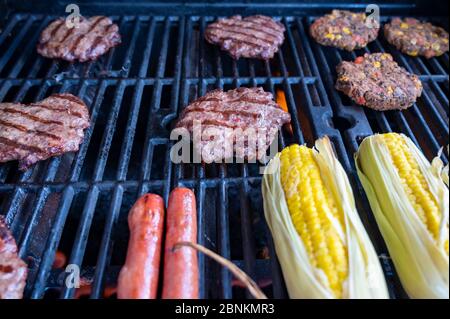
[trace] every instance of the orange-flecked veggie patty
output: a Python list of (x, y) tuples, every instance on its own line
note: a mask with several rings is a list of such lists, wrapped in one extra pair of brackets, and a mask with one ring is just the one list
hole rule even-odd
[(332, 13), (316, 19), (310, 28), (310, 35), (319, 43), (326, 46), (331, 46), (350, 51), (366, 47), (368, 43), (373, 41), (377, 38), (379, 30), (379, 25), (369, 26), (366, 22), (366, 17), (365, 13), (358, 13), (342, 10), (333, 10)]
[(357, 58), (353, 62), (345, 61), (341, 62), (337, 67), (337, 76), (336, 89), (343, 92), (359, 105), (363, 105), (379, 111), (392, 110), (400, 110), (405, 109), (413, 105), (422, 92), (422, 83), (416, 75), (409, 73), (395, 62), (390, 54), (384, 53), (376, 53), (372, 54), (366, 54)]
[(384, 31), (387, 41), (393, 45), (399, 50), (411, 56), (424, 56), (428, 58), (441, 55), (449, 50), (449, 34), (443, 28), (435, 26), (430, 23), (425, 23), (413, 18), (407, 18), (403, 19), (395, 18), (389, 23), (384, 26)]

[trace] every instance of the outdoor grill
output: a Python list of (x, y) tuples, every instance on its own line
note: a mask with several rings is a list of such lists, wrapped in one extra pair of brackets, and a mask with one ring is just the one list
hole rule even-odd
[[(379, 255), (392, 298), (406, 298), (356, 174), (353, 156), (363, 138), (377, 132), (401, 132), (412, 138), (430, 160), (449, 140), (449, 53), (429, 60), (406, 56), (387, 43), (382, 35), (365, 49), (349, 53), (315, 43), (308, 34), (309, 25), (317, 16), (338, 8), (365, 10), (369, 2), (277, 1), (178, 2), (126, 1), (77, 1), (83, 15), (108, 14), (119, 25), (123, 43), (95, 62), (74, 64), (46, 59), (36, 54), (36, 42), (42, 30), (55, 18), (65, 15), (66, 1), (0, 1), (0, 102), (35, 102), (55, 92), (69, 92), (81, 97), (90, 109), (92, 123), (78, 152), (42, 162), (22, 173), (15, 162), (0, 165), (0, 214), (5, 215), (20, 248), (20, 255), (30, 266), (25, 294), (27, 298), (74, 298), (77, 291), (64, 285), (65, 272), (51, 268), (57, 250), (67, 255), (69, 264), (81, 265), (81, 276), (91, 284), (90, 298), (103, 298), (105, 289), (116, 285), (117, 276), (125, 260), (128, 241), (127, 214), (136, 199), (146, 192), (161, 194), (166, 201), (170, 192), (176, 185), (192, 188), (197, 196), (199, 243), (231, 260), (249, 274), (270, 298), (287, 298), (287, 293), (263, 212), (260, 164), (173, 164), (170, 159), (170, 148), (176, 141), (170, 141), (170, 132), (180, 111), (193, 100), (213, 89), (260, 86), (273, 93), (280, 89), (284, 91), (292, 120), (293, 135), (284, 129), (280, 135), (280, 147), (295, 143), (313, 145), (315, 139), (324, 135), (330, 137), (353, 186), (359, 212)], [(335, 89), (335, 66), (342, 60), (351, 60), (365, 52), (389, 52), (400, 65), (419, 76), (424, 86), (423, 95), (414, 106), (405, 111), (376, 112), (356, 105)], [(218, 48), (204, 41), (205, 26), (219, 17), (237, 14), (248, 15), (256, 13), (272, 15), (286, 26), (285, 41), (275, 58), (267, 62), (249, 59), (234, 61)], [(200, 254), (200, 294), (202, 298), (250, 298), (249, 294), (234, 281), (230, 272)], [(447, 2), (415, 1), (379, 2), (383, 23), (395, 16), (416, 16), (448, 29)]]

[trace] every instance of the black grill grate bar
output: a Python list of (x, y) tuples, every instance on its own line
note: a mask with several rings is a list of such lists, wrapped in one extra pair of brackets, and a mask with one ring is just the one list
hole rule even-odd
[[(300, 33), (301, 40), (304, 45), (305, 54), (309, 61), (315, 61), (315, 59), (311, 45), (308, 38), (308, 32), (304, 28), (303, 24), (298, 17), (296, 20), (296, 25)], [(327, 107), (330, 103), (323, 84), (322, 81), (316, 81), (317, 85), (319, 89), (320, 95), (324, 100), (323, 102)], [(317, 76), (320, 76), (319, 68), (317, 63), (312, 63), (311, 67), (312, 69), (312, 73)], [(305, 77), (304, 81), (308, 81), (310, 78)]]
[(134, 53), (140, 29), (140, 19), (135, 19), (134, 24), (131, 40), (126, 52), (122, 65), (123, 77), (127, 77), (130, 72), (132, 59), (132, 56)]
[(65, 221), (67, 216), (75, 194), (73, 187), (67, 186), (64, 191), (61, 198), (60, 205), (57, 212), (55, 220), (50, 230), (48, 239), (46, 243), (44, 252), (37, 273), (35, 281), (30, 283), (30, 286), (32, 290), (30, 296), (33, 299), (37, 299), (42, 298), (46, 287), (46, 284), (56, 251), (64, 226)]
[[(206, 238), (207, 230), (206, 226), (208, 218), (212, 218), (206, 215), (204, 206), (204, 202), (206, 198), (205, 193), (205, 185), (201, 182), (199, 182), (196, 190), (201, 203), (198, 208), (198, 227), (199, 231), (198, 238), (198, 243), (203, 246), (206, 246), (208, 238)], [(205, 73), (204, 58), (205, 60), (205, 45), (204, 41), (200, 41), (199, 46), (199, 58), (198, 69), (200, 80), (200, 88), (197, 93), (198, 97), (203, 96), (206, 92), (206, 86), (203, 80)], [(207, 278), (206, 259), (204, 255), (200, 253), (198, 261), (201, 274), (200, 285), (200, 297), (205, 298), (209, 292), (206, 290)], [(205, 17), (200, 17), (199, 36), (203, 40), (205, 28)], [(204, 164), (203, 163), (199, 165), (195, 165), (198, 170), (198, 177), (200, 180), (204, 178), (205, 172)]]
[[(83, 259), (85, 252), (89, 234), (89, 232), (97, 203), (100, 192), (98, 188), (94, 186), (88, 193), (78, 227), (75, 237), (74, 245), (71, 250), (71, 255), (69, 259), (69, 264), (82, 265)], [(67, 299), (68, 298), (72, 298), (75, 292), (73, 288), (68, 288), (66, 285), (62, 287), (61, 298)]]
[(167, 18), (165, 22), (163, 34), (163, 38), (162, 42), (161, 51), (158, 61), (158, 66), (156, 75), (158, 79), (164, 77), (164, 72), (167, 60), (167, 54), (169, 43), (170, 30), (171, 22), (169, 18)]
[(0, 72), (1, 72), (8, 61), (16, 50), (19, 45), (23, 39), (29, 31), (34, 21), (34, 17), (32, 16), (28, 16), (25, 20), (25, 24), (9, 46), (8, 49), (0, 61)]
[[(221, 180), (219, 186), (219, 192), (218, 199), (220, 204), (219, 213), (218, 223), (219, 241), (218, 250), (220, 255), (227, 259), (231, 259), (231, 251), (229, 237), (230, 239), (229, 227), (227, 191), (227, 186), (221, 173)], [(220, 278), (221, 288), (222, 292), (221, 295), (224, 299), (228, 299), (232, 298), (231, 279), (231, 275), (229, 271), (225, 268), (221, 268), (220, 273)]]
[(12, 31), (16, 26), (18, 22), (23, 20), (23, 18), (19, 18), (19, 16), (15, 15), (13, 15), (9, 20), (8, 24), (5, 26), (1, 34), (0, 35), (0, 46), (2, 45), (6, 38), (10, 35)]
[(448, 122), (448, 119), (449, 109), (442, 106), (450, 104), (449, 103), (448, 96), (444, 93), (442, 89), (438, 84), (443, 82), (431, 81), (431, 82), (427, 84), (431, 84), (433, 88), (433, 91), (439, 102), (437, 105), (435, 105), (442, 117)]
[(119, 82), (118, 86), (115, 93), (114, 99), (114, 103), (111, 109), (109, 116), (103, 136), (99, 154), (94, 171), (93, 176), (93, 181), (99, 181), (102, 179), (106, 165), (112, 141), (116, 128), (116, 124), (117, 120), (122, 104), (123, 97), (126, 86), (124, 82)]
[(156, 23), (155, 18), (152, 17), (150, 20), (147, 35), (146, 41), (145, 42), (146, 44), (143, 55), (143, 59), (139, 72), (139, 77), (144, 77), (147, 75), (148, 65), (149, 67), (150, 57), (151, 53), (155, 35)]
[(289, 45), (292, 51), (295, 65), (298, 73), (301, 77), (304, 77), (305, 75), (301, 62), (300, 56), (297, 49), (297, 46), (294, 39), (291, 28), (286, 18), (285, 19), (284, 17), (283, 22), (286, 28), (287, 39), (289, 43)]
[(126, 126), (126, 130), (124, 134), (124, 140), (122, 143), (120, 154), (118, 167), (118, 171), (116, 176), (116, 180), (121, 181), (125, 180), (127, 175), (128, 166), (130, 159), (132, 149), (136, 131), (136, 127), (140, 110), (140, 106), (142, 101), (142, 96), (144, 88), (143, 82), (139, 81), (134, 89), (134, 93), (132, 99), (132, 105), (129, 116)]
[(92, 286), (91, 298), (96, 299), (101, 298), (103, 288), (104, 284), (104, 277), (107, 265), (108, 265), (112, 250), (112, 238), (114, 230), (114, 227), (116, 224), (122, 201), (124, 190), (122, 186), (118, 185), (114, 190), (112, 197), (111, 203), (105, 224), (105, 229), (103, 233), (99, 254), (96, 267), (95, 272), (94, 280)]
[(33, 231), (37, 225), (40, 216), (47, 199), (49, 195), (49, 192), (47, 188), (42, 188), (37, 194), (33, 204), (32, 215), (28, 220), (24, 228), (24, 233), (21, 238), (20, 242), (20, 246), (19, 255), (23, 258), (25, 258), (28, 247), (29, 242), (30, 242)]
[(449, 134), (448, 119), (449, 118), (445, 119), (441, 113), (436, 109), (438, 108), (433, 107), (434, 104), (427, 90), (424, 90), (422, 94), (422, 98), (426, 103), (427, 107), (427, 111), (430, 111), (430, 113), (433, 117), (433, 119), (437, 122), (439, 130), (444, 131), (447, 135)]
[(88, 149), (94, 131), (97, 118), (99, 114), (103, 98), (105, 92), (107, 87), (107, 81), (100, 81), (98, 90), (94, 99), (92, 109), (90, 109), (90, 116), (91, 118), (90, 123), (90, 127), (85, 131), (84, 142), (80, 146), (80, 148), (75, 157), (72, 169), (72, 172), (69, 180), (72, 182), (78, 181)]
[[(22, 58), (15, 62), (14, 66), (11, 70), (8, 75), (9, 78), (16, 78), (22, 69), (26, 61), (28, 61), (36, 46), (36, 42), (42, 30), (49, 24), (50, 20), (48, 17), (44, 19), (36, 30), (36, 31), (28, 42), (28, 43), (24, 49), (23, 48), (24, 55)], [(1, 66), (0, 68), (0, 73), (1, 71)]]
[[(198, 225), (199, 234), (198, 235), (198, 244), (203, 246), (207, 246), (205, 235), (206, 233), (206, 217), (204, 213), (205, 187), (203, 183), (196, 181), (195, 193), (197, 198), (199, 198), (198, 203), (197, 211)], [(200, 298), (206, 298), (207, 294), (206, 281), (206, 277), (205, 256), (201, 253), (198, 258), (199, 269), (200, 275), (199, 292)]]
[(180, 83), (182, 75), (182, 60), (183, 62), (182, 56), (184, 51), (184, 47), (186, 47), (185, 41), (188, 42), (190, 38), (185, 37), (185, 32), (187, 25), (185, 17), (181, 17), (179, 21), (179, 26), (177, 44), (178, 42), (175, 60), (174, 75), (174, 79), (172, 95), (170, 108), (172, 113), (171, 116), (176, 116), (177, 111), (179, 107)]
[[(247, 197), (249, 193), (248, 185), (245, 182), (241, 185), (240, 200), (242, 227), (243, 250), (244, 258), (244, 264), (246, 273), (252, 278), (255, 278), (255, 270), (256, 256), (255, 245), (252, 228), (252, 213), (250, 209)], [(247, 298), (252, 298), (251, 294), (247, 291), (246, 294)]]

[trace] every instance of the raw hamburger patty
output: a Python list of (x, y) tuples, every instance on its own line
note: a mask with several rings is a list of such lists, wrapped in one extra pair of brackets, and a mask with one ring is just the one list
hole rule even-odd
[(16, 103), (0, 103), (0, 163), (19, 159), (19, 169), (25, 170), (38, 161), (69, 152), (77, 151), (84, 137), (84, 131), (89, 125), (89, 115), (87, 107), (79, 98), (69, 94), (55, 94), (39, 102), (27, 105)]
[(257, 15), (242, 19), (241, 15), (219, 20), (209, 25), (205, 31), (205, 39), (212, 44), (220, 45), (222, 50), (227, 51), (231, 57), (237, 60), (241, 57), (248, 58), (256, 58), (266, 60), (271, 59), (278, 50), (284, 40), (284, 35), (285, 27), (280, 23), (267, 16)]
[(17, 247), (15, 241), (2, 216), (0, 216), (0, 299), (21, 299), (23, 296), (23, 292), (27, 276), (27, 265), (17, 256)]
[(51, 23), (41, 34), (37, 48), (38, 53), (49, 58), (57, 58), (72, 62), (77, 61), (83, 62), (96, 59), (107, 52), (111, 48), (116, 46), (121, 43), (121, 38), (118, 26), (111, 21), (108, 17), (100, 16), (95, 16), (88, 19), (82, 17), (78, 27), (69, 29), (66, 25), (65, 19), (61, 18)]
[(430, 23), (425, 23), (413, 18), (407, 18), (403, 19), (395, 18), (389, 23), (384, 26), (384, 31), (387, 41), (393, 45), (399, 50), (409, 55), (414, 56), (420, 55), (429, 58), (441, 55), (449, 50), (449, 35), (443, 28), (435, 26)]
[(333, 10), (332, 13), (316, 19), (310, 28), (310, 34), (320, 45), (331, 46), (350, 51), (366, 47), (369, 42), (373, 41), (377, 38), (379, 30), (379, 25), (372, 27), (368, 27), (366, 24), (366, 17), (365, 13), (358, 13), (342, 10)]
[(384, 53), (369, 54), (356, 58), (354, 62), (343, 61), (337, 67), (337, 76), (336, 89), (343, 92), (355, 101), (358, 105), (364, 105), (370, 108), (381, 111), (399, 109), (405, 109), (411, 106), (422, 93), (422, 85), (417, 76), (409, 73), (395, 62), (390, 54)]
[[(218, 90), (212, 91), (188, 105), (181, 115), (175, 128), (186, 128), (193, 137), (194, 120), (198, 120), (201, 125), (202, 138), (198, 141), (194, 140), (194, 147), (204, 162), (208, 163), (231, 159), (235, 156), (240, 159), (253, 160), (257, 158), (261, 159), (277, 134), (280, 128), (291, 120), (290, 114), (281, 109), (279, 105), (274, 102), (272, 94), (265, 91), (261, 88), (239, 88), (225, 92)], [(215, 134), (213, 139), (209, 139), (209, 134)]]

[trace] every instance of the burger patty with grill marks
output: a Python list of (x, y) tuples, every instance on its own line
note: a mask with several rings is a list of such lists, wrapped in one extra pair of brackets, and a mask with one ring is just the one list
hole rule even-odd
[(17, 103), (0, 103), (0, 163), (14, 160), (18, 160), (20, 169), (25, 170), (38, 161), (43, 160), (69, 152), (77, 151), (84, 137), (84, 129), (89, 128), (89, 113), (85, 104), (77, 97), (70, 94), (55, 94), (39, 102), (26, 105)]
[(23, 296), (23, 292), (27, 276), (27, 264), (19, 258), (17, 254), (17, 245), (10, 231), (7, 227), (4, 218), (0, 215), (0, 299), (21, 299)]
[(255, 58), (267, 60), (272, 58), (284, 41), (284, 35), (285, 27), (280, 23), (269, 17), (260, 15), (256, 15), (243, 18), (240, 16), (235, 16), (225, 19), (221, 19), (207, 26), (205, 33), (205, 38), (209, 43), (221, 46), (221, 49), (229, 53), (232, 58), (237, 60), (241, 57), (248, 58)]
[(95, 60), (100, 56), (104, 54), (111, 48), (116, 46), (121, 43), (121, 38), (118, 26), (111, 21), (108, 17), (100, 16), (96, 16), (89, 18), (85, 18), (81, 17), (78, 26), (72, 28), (68, 28), (65, 19), (61, 18), (51, 23), (41, 34), (37, 48), (38, 53), (45, 57), (61, 59), (71, 62), (78, 61), (82, 62)]
[[(201, 155), (202, 161), (208, 163), (231, 159), (234, 157), (248, 160), (261, 159), (283, 125), (290, 122), (291, 118), (289, 113), (284, 111), (273, 99), (272, 94), (260, 88), (239, 88), (231, 91), (213, 90), (186, 107), (176, 125), (176, 130), (182, 128), (187, 129), (194, 139), (194, 147), (197, 153)], [(201, 135), (201, 140), (195, 137), (196, 124), (201, 124), (198, 128)]]

